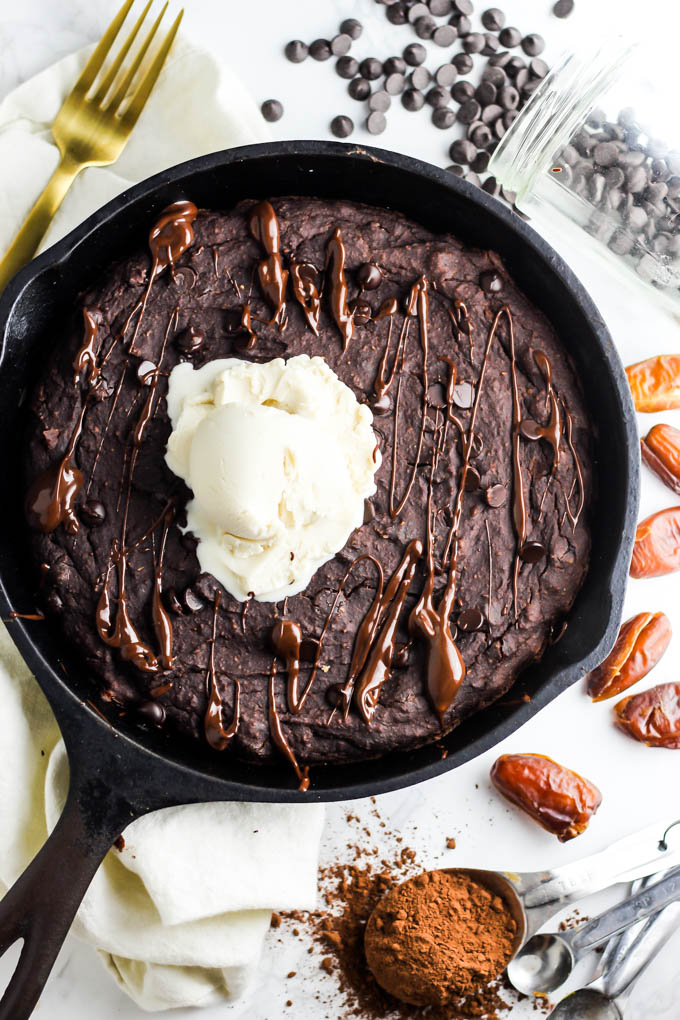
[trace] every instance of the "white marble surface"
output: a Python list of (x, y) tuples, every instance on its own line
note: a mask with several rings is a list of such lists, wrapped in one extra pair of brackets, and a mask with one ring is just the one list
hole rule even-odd
[[(525, 870), (554, 866), (593, 852), (644, 824), (679, 813), (680, 755), (635, 744), (613, 728), (610, 704), (592, 705), (578, 683), (501, 746), (456, 771), (421, 786), (379, 798), (379, 808), (388, 825), (417, 850), (423, 867), (442, 863)], [(237, 70), (259, 100), (281, 98), (287, 114), (272, 130), (275, 138), (329, 137), (327, 123), (335, 113), (357, 114), (357, 106), (345, 95), (346, 83), (333, 74), (331, 63), (294, 66), (282, 59), (282, 45), (289, 39), (332, 35), (341, 17), (356, 15), (367, 27), (356, 49), (357, 56), (398, 52), (412, 36), (390, 25), (371, 0), (248, 0), (186, 0), (186, 32)], [(587, 834), (564, 846), (504, 803), (489, 786), (488, 769), (499, 752), (544, 752), (596, 781), (605, 799)], [(100, 35), (119, 3), (111, 0), (0, 0), (0, 96), (51, 61)], [(206, 1020), (228, 1015), (256, 1020), (275, 1020), (292, 1015), (308, 1020), (342, 1015), (340, 1006), (319, 1007), (315, 994), (332, 995), (333, 985), (297, 940), (271, 938), (265, 950), (259, 981), (247, 999), (235, 1006), (205, 1010)], [(586, 257), (579, 246), (550, 237), (589, 288), (607, 320), (624, 362), (680, 348), (677, 323), (624, 287)], [(56, 1020), (89, 1020), (93, 1017), (134, 1019), (141, 1012), (112, 985), (88, 948), (69, 939), (35, 1015)], [(671, 1020), (680, 1016), (680, 942), (675, 938), (642, 981), (626, 1015), (635, 1020)], [(646, 685), (677, 679), (680, 660), (680, 581), (675, 577), (629, 583), (626, 612), (664, 609), (679, 635)], [(409, 115), (397, 105), (390, 113), (388, 130), (376, 140), (357, 129), (353, 139), (403, 151), (445, 166), (447, 133), (434, 131), (423, 114)], [(506, 0), (510, 23), (541, 32), (557, 44), (546, 54), (549, 58), (579, 30), (578, 22), (557, 22), (549, 16), (550, 0)], [(322, 855), (326, 862), (342, 854), (358, 828), (345, 822), (347, 805), (331, 805)], [(641, 512), (648, 513), (675, 502), (668, 490), (645, 472)], [(352, 811), (369, 820), (372, 804), (352, 803)], [(0, 987), (9, 974), (11, 959), (0, 961)], [(536, 1014), (519, 1005), (512, 1012), (513, 1020)], [(680, 412), (669, 412), (662, 418), (680, 427)], [(588, 8), (603, 13), (605, 0), (589, 0)], [(444, 850), (446, 836), (457, 838), (456, 851)], [(646, 430), (657, 419), (647, 415), (640, 428)], [(201, 116), (188, 102), (184, 115)], [(293, 969), (299, 976), (287, 981), (284, 975)], [(295, 1003), (291, 1010), (283, 1005), (289, 997)], [(179, 1010), (178, 1019), (196, 1014)]]

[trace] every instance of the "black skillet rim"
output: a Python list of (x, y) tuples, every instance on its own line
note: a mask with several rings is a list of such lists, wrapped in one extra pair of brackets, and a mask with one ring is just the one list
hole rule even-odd
[[(441, 747), (465, 733), (465, 722), (437, 744), (347, 766), (328, 766), (312, 769), (312, 789), (301, 795), (283, 772), (258, 765), (244, 767), (249, 778), (240, 780), (241, 765), (229, 759), (223, 777), (177, 758), (172, 750), (150, 746), (139, 731), (115, 729), (79, 698), (42, 654), (24, 620), (14, 620), (9, 627), (12, 638), (49, 699), (69, 744), (87, 745), (90, 741), (79, 732), (81, 726), (99, 741), (115, 746), (117, 759), (144, 760), (155, 757), (157, 766), (175, 775), (183, 787), (184, 796), (173, 800), (229, 799), (277, 802), (332, 801), (358, 798), (399, 789), (438, 776), (482, 754), (509, 736), (601, 660), (614, 642), (620, 621), (637, 515), (639, 492), (638, 439), (634, 411), (626, 376), (607, 329), (588, 292), (556, 252), (529, 225), (488, 194), (448, 172), (413, 158), (384, 150), (336, 142), (288, 141), (244, 146), (205, 155), (170, 168), (122, 192), (22, 270), (0, 296), (0, 373), (13, 310), (21, 295), (42, 273), (77, 258), (80, 244), (136, 202), (196, 173), (219, 169), (233, 163), (269, 157), (351, 157), (378, 167), (384, 163), (441, 186), (480, 206), (506, 230), (516, 233), (532, 254), (562, 284), (589, 325), (601, 358), (606, 362), (621, 410), (620, 428), (625, 436), (626, 501), (618, 550), (604, 577), (611, 597), (607, 622), (597, 641), (578, 658), (552, 673), (526, 703), (521, 700), (488, 728), (444, 756)], [(4, 618), (15, 608), (0, 570), (0, 612)], [(390, 774), (366, 779), (372, 766), (385, 767)], [(273, 771), (281, 785), (271, 785), (266, 781)], [(493, 714), (494, 705), (476, 716)]]

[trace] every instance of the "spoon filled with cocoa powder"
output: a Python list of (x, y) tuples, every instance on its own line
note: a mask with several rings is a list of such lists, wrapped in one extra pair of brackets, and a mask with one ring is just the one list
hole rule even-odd
[(500, 975), (521, 944), (525, 928), (521, 906), (508, 897), (504, 888), (505, 880), (493, 873), (450, 869), (425, 872), (391, 889), (373, 910), (366, 928), (364, 943), (367, 962), (378, 983), (392, 995), (407, 1003), (420, 1006), (443, 1006), (475, 993)]

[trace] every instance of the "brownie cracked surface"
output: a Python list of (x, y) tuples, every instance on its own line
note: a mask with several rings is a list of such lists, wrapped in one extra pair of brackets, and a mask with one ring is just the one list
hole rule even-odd
[[(361, 554), (371, 553), (390, 578), (411, 539), (426, 541), (426, 511), (433, 444), (446, 414), (447, 358), (454, 359), (459, 387), (452, 411), (466, 429), (494, 317), (505, 304), (512, 317), (521, 418), (545, 428), (550, 418), (549, 389), (534, 352), (546, 354), (562, 415), (557, 462), (551, 442), (524, 427), (519, 455), (526, 493), (527, 541), (544, 547), (536, 562), (518, 559), (513, 507), (513, 391), (508, 326), (502, 320), (489, 350), (475, 430), (470, 487), (464, 494), (458, 548), (457, 592), (452, 625), (468, 610), (479, 610), (481, 628), (467, 631), (476, 614), (461, 617), (456, 639), (467, 673), (441, 724), (426, 691), (426, 643), (408, 634), (408, 617), (424, 586), (425, 564), (423, 556), (400, 616), (397, 657), (369, 726), (353, 708), (346, 721), (333, 707), (337, 685), (346, 682), (356, 632), (373, 599), (377, 572), (366, 560), (352, 568), (323, 642), (317, 676), (301, 713), (287, 710), (285, 662), (279, 659), (273, 687), (284, 732), (300, 764), (352, 761), (431, 742), (506, 692), (524, 667), (539, 656), (577, 594), (587, 571), (590, 542), (586, 511), (592, 476), (588, 435), (590, 427), (575, 372), (549, 322), (517, 288), (496, 254), (467, 248), (450, 235), (437, 235), (398, 213), (347, 202), (290, 197), (274, 199), (284, 261), (312, 262), (323, 281), (327, 242), (339, 226), (346, 251), (348, 298), (368, 301), (374, 314), (389, 297), (398, 299), (398, 312), (371, 323), (355, 315), (354, 335), (346, 352), (323, 287), (318, 338), (313, 334), (288, 282), (286, 329), (268, 325), (273, 311), (261, 293), (255, 269), (265, 253), (247, 226), (253, 202), (243, 202), (230, 212), (199, 211), (191, 246), (153, 282), (131, 354), (128, 346), (152, 264), (147, 250), (114, 267), (82, 300), (97, 324), (96, 353), (101, 365), (100, 382), (88, 400), (74, 458), (85, 480), (75, 504), (80, 530), (32, 534), (36, 563), (48, 564), (45, 604), (84, 659), (103, 698), (141, 712), (141, 718), (205, 740), (206, 686), (217, 581), (199, 570), (194, 537), (180, 530), (189, 490), (166, 467), (164, 456), (170, 428), (165, 402), (167, 374), (183, 358), (198, 367), (215, 358), (240, 357), (260, 362), (300, 354), (321, 355), (361, 401), (372, 401), (377, 370), (389, 336), (394, 354), (411, 286), (423, 275), (429, 284), (427, 423), (413, 488), (401, 513), (392, 518), (389, 503), (396, 384), (386, 413), (374, 414), (374, 427), (383, 457), (366, 521), (336, 556), (318, 570), (304, 592), (282, 603), (237, 602), (223, 590), (216, 616), (215, 674), (226, 723), (232, 718), (236, 678), (240, 687), (239, 727), (224, 756), (287, 762), (272, 741), (268, 712), (273, 625), (282, 614), (299, 624), (304, 638), (318, 639), (348, 566)], [(159, 399), (140, 446), (129, 491), (126, 590), (128, 612), (144, 641), (156, 648), (151, 609), (164, 509), (173, 500), (177, 513), (168, 530), (161, 577), (162, 597), (172, 621), (174, 667), (142, 673), (101, 640), (94, 621), (127, 497), (131, 439), (146, 397), (137, 369), (145, 360), (160, 368)], [(62, 457), (79, 419), (85, 394), (74, 382), (73, 361), (84, 340), (80, 318), (51, 359), (33, 396), (27, 460), (27, 483)], [(395, 493), (402, 496), (416, 455), (423, 407), (422, 352), (417, 320), (413, 318), (404, 348)], [(441, 564), (456, 498), (462, 456), (458, 427), (451, 421), (432, 485), (435, 563)], [(377, 288), (361, 292), (358, 271), (365, 263), (377, 264), (383, 275)], [(241, 307), (249, 300), (256, 341), (251, 350), (244, 350)], [(455, 328), (456, 301), (465, 303), (470, 336)], [(441, 597), (447, 571), (435, 573), (435, 602)], [(312, 669), (308, 658), (301, 666), (301, 688)], [(512, 582), (516, 562), (519, 567), (516, 610)], [(584, 489), (586, 512), (575, 514)], [(574, 426), (568, 443), (567, 410)]]

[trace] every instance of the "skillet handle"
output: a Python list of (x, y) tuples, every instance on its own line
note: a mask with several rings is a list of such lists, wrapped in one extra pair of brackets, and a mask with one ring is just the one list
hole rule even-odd
[(18, 940), (23, 939), (21, 956), (0, 1003), (0, 1020), (27, 1020), (36, 1005), (83, 897), (105, 855), (118, 835), (138, 814), (126, 801), (112, 796), (107, 788), (85, 790), (74, 788), (72, 784), (64, 810), (52, 833), (37, 855), (0, 902), (0, 957)]

